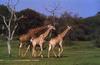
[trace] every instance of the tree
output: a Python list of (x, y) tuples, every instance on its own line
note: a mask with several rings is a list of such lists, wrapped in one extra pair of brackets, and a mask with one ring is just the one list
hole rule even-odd
[(6, 16), (2, 15), (0, 15), (3, 20), (3, 22), (6, 28), (8, 33), (7, 34), (7, 44), (8, 50), (8, 54), (11, 55), (11, 44), (10, 46), (11, 41), (13, 38), (15, 32), (18, 25), (17, 20), (19, 20), (24, 17), (22, 16), (18, 18), (17, 19), (15, 8), (16, 5), (18, 4), (19, 0), (17, 0), (15, 4), (13, 6), (12, 4), (12, 0), (8, 0), (7, 4), (6, 5), (7, 8), (10, 14), (11, 15)]
[(60, 9), (61, 9), (60, 6), (60, 2), (56, 2), (55, 4), (54, 2), (55, 6), (53, 8), (49, 9), (50, 8), (46, 8), (44, 9), (52, 15), (46, 18), (51, 18), (51, 21), (48, 22), (51, 22), (55, 27), (58, 23), (56, 20), (57, 17), (56, 16), (57, 11)]

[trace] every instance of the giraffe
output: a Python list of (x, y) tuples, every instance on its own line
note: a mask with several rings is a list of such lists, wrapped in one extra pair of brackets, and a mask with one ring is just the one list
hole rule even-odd
[(56, 58), (57, 56), (55, 52), (54, 49), (56, 45), (59, 45), (59, 50), (58, 57), (60, 57), (60, 56), (63, 51), (62, 43), (63, 41), (64, 36), (67, 34), (72, 27), (71, 26), (67, 26), (67, 29), (66, 29), (61, 33), (56, 36), (57, 37), (51, 38), (51, 40), (49, 42), (48, 55), (48, 59), (50, 56), (50, 51), (52, 50), (54, 55), (55, 55)]
[[(26, 44), (26, 42), (30, 41), (31, 38), (35, 39), (34, 38), (37, 36), (35, 34), (42, 30), (46, 29), (46, 27), (47, 29), (49, 25), (45, 26), (43, 26), (35, 28), (30, 29), (26, 34), (23, 34), (19, 36), (19, 43), (20, 41), (19, 48), (19, 57), (21, 53), (21, 50), (22, 46)], [(28, 45), (27, 49), (24, 54), (21, 55), (24, 56), (25, 56), (28, 51), (30, 47), (30, 45)]]
[(43, 49), (43, 44), (45, 41), (45, 39), (48, 35), (52, 29), (55, 30), (55, 27), (50, 25), (49, 27), (48, 25), (48, 30), (47, 30), (42, 34), (38, 37), (34, 39), (32, 38), (31, 40), (33, 48), (32, 49), (32, 55), (34, 56), (36, 55), (34, 55), (36, 51), (35, 50), (36, 45), (39, 45), (41, 50), (38, 56), (39, 56), (43, 57), (42, 53)]

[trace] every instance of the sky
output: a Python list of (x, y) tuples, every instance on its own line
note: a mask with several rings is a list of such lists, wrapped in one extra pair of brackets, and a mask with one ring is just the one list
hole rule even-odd
[[(58, 7), (56, 11), (55, 10), (55, 14), (59, 16), (60, 15), (64, 12), (66, 11), (73, 14), (76, 14), (81, 17), (86, 17), (93, 16), (98, 12), (100, 11), (100, 0), (20, 0), (17, 6), (16, 7), (17, 12), (18, 11), (28, 8), (30, 8), (38, 12), (42, 13), (46, 15), (50, 15), (52, 14), (45, 9), (47, 8), (48, 10), (52, 10), (57, 6)], [(8, 1), (6, 0), (0, 0), (0, 4), (5, 4), (5, 1)], [(17, 0), (13, 0), (13, 4), (15, 1)]]

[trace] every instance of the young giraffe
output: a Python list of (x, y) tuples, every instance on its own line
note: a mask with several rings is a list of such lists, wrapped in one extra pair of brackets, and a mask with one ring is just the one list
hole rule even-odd
[(50, 25), (49, 27), (48, 25), (48, 30), (35, 39), (32, 38), (31, 40), (33, 48), (32, 51), (32, 55), (35, 56), (35, 48), (37, 44), (39, 45), (41, 50), (39, 54), (39, 56), (43, 57), (42, 53), (43, 49), (43, 44), (45, 41), (45, 39), (48, 35), (52, 29), (55, 30), (55, 27)]
[(60, 58), (60, 56), (63, 51), (62, 43), (63, 41), (64, 36), (68, 33), (71, 28), (71, 26), (67, 26), (67, 29), (63, 31), (63, 32), (59, 34), (55, 37), (50, 40), (49, 42), (48, 55), (48, 59), (50, 56), (50, 52), (52, 48), (53, 53), (55, 56), (56, 58), (57, 56), (55, 52), (54, 49), (56, 45), (59, 45), (59, 51), (58, 55)]
[[(42, 26), (37, 28), (33, 28), (29, 30), (26, 34), (22, 34), (19, 38), (20, 45), (19, 46), (19, 57), (21, 53), (21, 50), (22, 46), (26, 44), (26, 42), (30, 41), (30, 40), (33, 36), (33, 39), (37, 37), (36, 36), (35, 34), (42, 30), (46, 29), (46, 27), (47, 29), (49, 25), (45, 26)], [(28, 51), (30, 47), (30, 45), (28, 45), (27, 49), (24, 54), (21, 55), (24, 56), (25, 56)]]

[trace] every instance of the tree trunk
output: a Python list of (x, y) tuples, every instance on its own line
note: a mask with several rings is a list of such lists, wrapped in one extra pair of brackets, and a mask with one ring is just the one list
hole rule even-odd
[(8, 53), (9, 57), (11, 54), (11, 47), (10, 42), (12, 41), (8, 40), (7, 41)]

